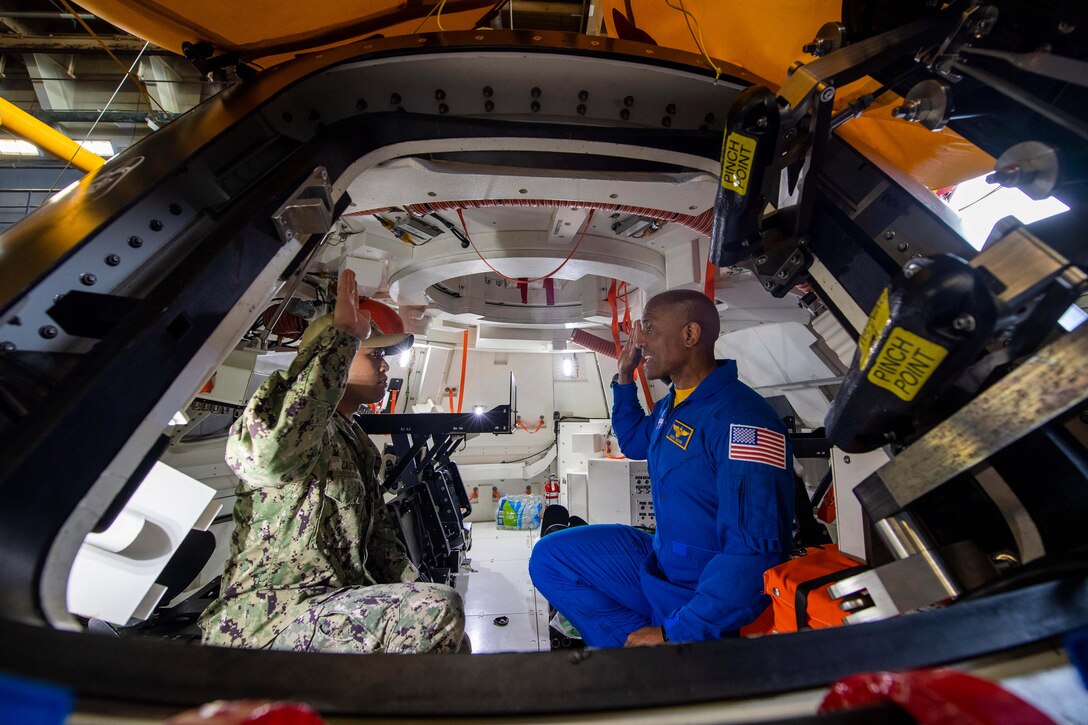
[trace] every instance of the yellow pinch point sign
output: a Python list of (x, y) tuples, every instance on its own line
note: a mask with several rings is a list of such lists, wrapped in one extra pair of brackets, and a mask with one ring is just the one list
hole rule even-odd
[(749, 180), (751, 175), (757, 143), (754, 139), (735, 133), (729, 133), (723, 141), (721, 186), (742, 196), (747, 194)]
[(901, 399), (908, 402), (913, 400), (947, 355), (947, 349), (899, 327), (894, 327), (886, 339), (867, 375), (870, 382), (891, 392)]

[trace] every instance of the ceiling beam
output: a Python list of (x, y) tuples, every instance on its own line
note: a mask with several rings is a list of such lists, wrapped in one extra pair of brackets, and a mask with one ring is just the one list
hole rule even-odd
[[(69, 54), (102, 53), (102, 48), (94, 39), (87, 36), (21, 36), (0, 36), (0, 53), (48, 53)], [(133, 36), (113, 36), (99, 36), (112, 52), (120, 54), (138, 54), (146, 42)], [(177, 54), (150, 44), (144, 55), (177, 55)]]

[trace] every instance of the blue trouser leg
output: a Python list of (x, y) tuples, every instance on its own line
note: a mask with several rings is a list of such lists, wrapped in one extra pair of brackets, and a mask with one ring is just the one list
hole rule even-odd
[(587, 644), (596, 647), (622, 647), (629, 633), (652, 623), (651, 607), (641, 588), (639, 573), (644, 561), (652, 552), (652, 536), (626, 525), (590, 525), (559, 531), (542, 538), (534, 547), (529, 564), (529, 571), (534, 584), (547, 600), (575, 626)]

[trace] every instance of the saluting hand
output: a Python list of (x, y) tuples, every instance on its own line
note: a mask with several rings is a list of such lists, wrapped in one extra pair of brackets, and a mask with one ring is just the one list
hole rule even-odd
[(333, 326), (364, 341), (371, 335), (371, 312), (359, 308), (358, 287), (354, 271), (346, 269), (341, 274), (338, 287), (333, 318)]
[(619, 375), (618, 382), (622, 384), (630, 384), (633, 380), (633, 372), (641, 361), (642, 357), (641, 349), (637, 346), (642, 331), (641, 321), (635, 321), (630, 334), (618, 358), (618, 371)]

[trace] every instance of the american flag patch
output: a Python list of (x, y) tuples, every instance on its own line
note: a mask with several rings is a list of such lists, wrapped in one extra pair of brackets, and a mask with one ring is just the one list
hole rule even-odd
[(786, 446), (785, 437), (781, 434), (764, 428), (745, 425), (730, 424), (729, 460), (737, 460), (750, 461), (769, 465), (782, 469), (786, 469)]

